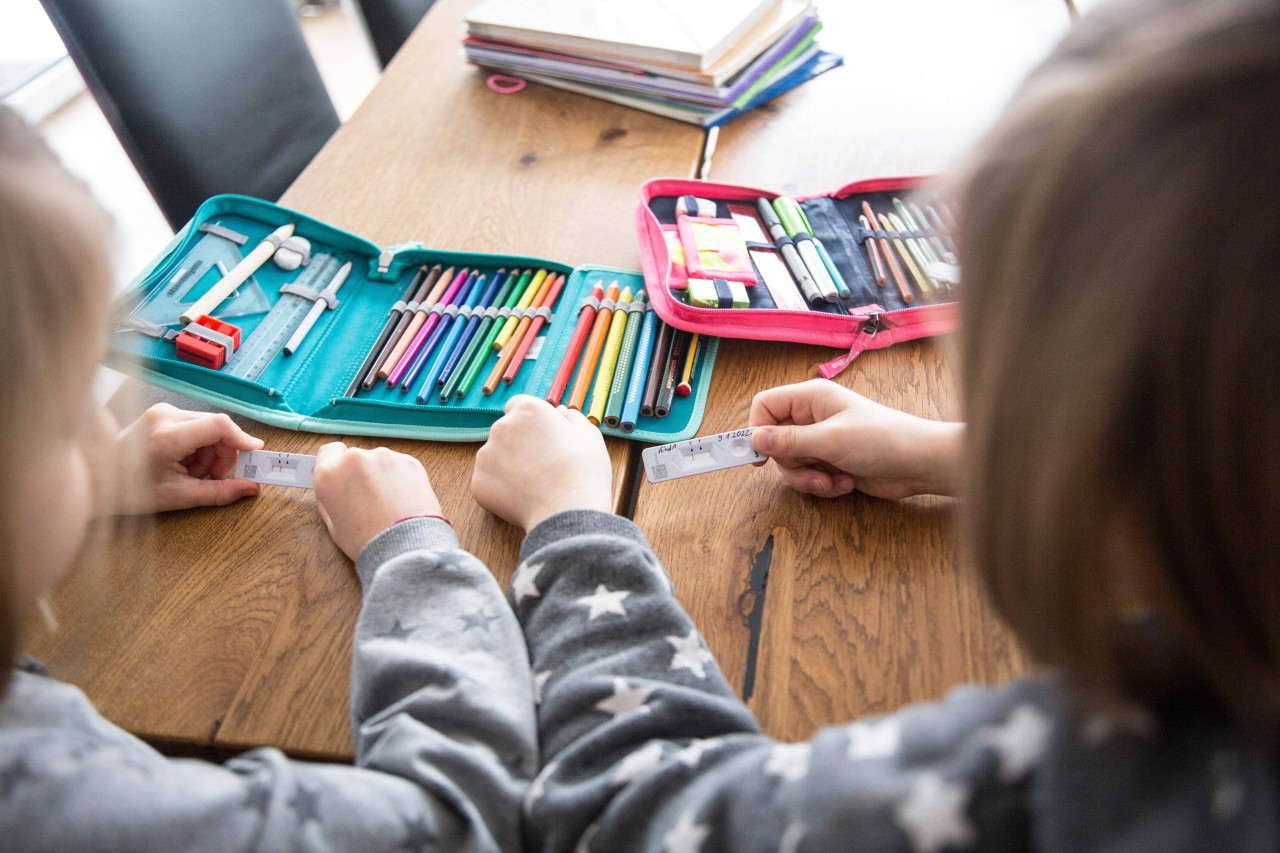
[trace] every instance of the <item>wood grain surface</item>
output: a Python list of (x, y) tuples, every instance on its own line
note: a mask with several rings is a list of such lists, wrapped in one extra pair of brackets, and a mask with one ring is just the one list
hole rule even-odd
[[(268, 487), (258, 498), (227, 508), (176, 513), (103, 532), (55, 597), (63, 629), (37, 638), (31, 649), (57, 677), (79, 684), (108, 719), (152, 741), (224, 752), (269, 743), (303, 756), (349, 759), (351, 752), (347, 702), (351, 638), (361, 598), (352, 566), (327, 537), (310, 492)], [(475, 0), (440, 0), (388, 68), (376, 88), (280, 201), (284, 205), (386, 245), (415, 240), (434, 248), (533, 255), (576, 265), (589, 263), (637, 269), (640, 263), (631, 221), (639, 185), (652, 175), (692, 176), (703, 144), (703, 132), (655, 116), (537, 86), (508, 97), (487, 90), (483, 74), (460, 58), (461, 18)], [(517, 530), (478, 509), (468, 491), (476, 445), (345, 437), (349, 446), (388, 446), (421, 459), (466, 548), (486, 562), (504, 587), (515, 567), (520, 539)], [(339, 437), (288, 431), (237, 417), (238, 422), (272, 449), (308, 453)], [(157, 400), (201, 411), (209, 406), (130, 380), (113, 403), (123, 421)], [(610, 439), (618, 505), (629, 492), (629, 443)]]
[[(351, 566), (327, 537), (309, 492), (273, 488), (234, 506), (98, 526), (78, 570), (55, 593), (62, 629), (39, 637), (31, 649), (60, 678), (79, 684), (109, 720), (170, 749), (215, 756), (267, 743), (304, 757), (350, 759), (346, 680), (360, 591)], [(1000, 679), (1023, 668), (1020, 656), (956, 561), (951, 502), (937, 498), (890, 503), (856, 497), (827, 503), (791, 493), (771, 468), (745, 468), (638, 490), (636, 518), (675, 577), (676, 588), (732, 682), (741, 685), (747, 634), (737, 605), (753, 556), (771, 533), (775, 543), (753, 706), (769, 732), (785, 739), (806, 738), (815, 727), (940, 694), (950, 683)], [(666, 119), (532, 84), (518, 95), (496, 96), (459, 54), (463, 15), (477, 0), (439, 0), (366, 99), (280, 202), (385, 246), (415, 240), (434, 248), (524, 254), (570, 263), (639, 267), (631, 212), (644, 179), (693, 176), (703, 152), (704, 132)], [(1067, 22), (1062, 0), (903, 0), (886, 4), (824, 3), (825, 45), (846, 55), (848, 65), (723, 128), (708, 177), (798, 194), (828, 191), (856, 178), (939, 171), (996, 112), (1018, 77)], [(354, 446), (386, 445), (421, 458), (463, 541), (505, 585), (515, 567), (517, 531), (477, 509), (467, 489), (476, 445), (346, 438)], [(959, 415), (955, 384), (940, 342), (922, 342), (862, 356), (838, 381), (876, 399), (931, 418)], [(718, 358), (702, 433), (743, 426), (753, 391), (806, 378), (834, 351), (788, 344), (724, 341)], [(236, 418), (273, 449), (310, 453), (334, 436), (292, 432)], [(130, 381), (112, 405), (126, 419), (160, 399), (192, 409), (209, 407)], [(639, 445), (611, 440), (618, 508), (627, 503)], [(897, 85), (884, 73), (896, 61)]]
[[(834, 502), (800, 495), (786, 485), (775, 467), (766, 465), (640, 487), (636, 517), (672, 575), (678, 593), (732, 684), (741, 692), (751, 636), (737, 603), (748, 585), (753, 560), (771, 534), (774, 540), (751, 706), (766, 732), (784, 740), (807, 739), (815, 728), (939, 697), (951, 686), (968, 681), (996, 682), (1025, 670), (1026, 664), (1014, 640), (990, 611), (973, 576), (958, 563), (953, 501), (932, 496), (893, 503), (855, 495)], [(1069, 17), (1062, 0), (990, 0), (964, 5), (930, 0), (905, 0), (889, 4), (823, 3), (823, 47), (845, 55), (844, 65), (720, 129), (707, 179), (794, 195), (826, 194), (860, 178), (943, 173), (996, 115), (1023, 74), (1065, 30)], [(865, 353), (835, 381), (880, 402), (925, 418), (958, 419), (961, 408), (945, 340), (928, 340)], [(725, 340), (721, 348), (701, 433), (715, 433), (746, 426), (754, 392), (815, 377), (817, 366), (838, 354), (835, 350), (778, 343)]]

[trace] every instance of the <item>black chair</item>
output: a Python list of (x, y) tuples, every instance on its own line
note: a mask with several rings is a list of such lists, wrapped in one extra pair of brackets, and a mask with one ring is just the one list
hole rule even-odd
[(296, 20), (292, 0), (166, 0), (40, 0), (88, 86), (172, 228), (180, 228), (207, 197), (220, 193), (241, 193), (275, 201), (341, 124)]
[(436, 0), (359, 0), (359, 4), (381, 65), (385, 67)]

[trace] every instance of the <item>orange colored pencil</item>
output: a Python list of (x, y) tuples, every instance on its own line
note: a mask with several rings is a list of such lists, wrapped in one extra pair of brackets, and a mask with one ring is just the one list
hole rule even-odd
[(592, 325), (597, 310), (595, 306), (603, 299), (604, 293), (603, 287), (597, 282), (592, 288), (589, 298), (580, 305), (578, 317), (569, 343), (563, 353), (550, 390), (545, 400), (554, 406), (559, 406), (564, 393), (569, 383), (574, 368)]
[[(526, 316), (520, 318), (512, 334), (500, 351), (497, 362), (482, 388), (482, 394), (492, 394), (519, 346), (532, 322), (532, 317)], [(563, 285), (564, 276), (551, 274), (544, 278), (537, 292), (527, 305), (536, 308), (544, 307), (544, 301), (557, 280)], [(559, 288), (555, 288), (555, 295), (558, 295)]]
[[(535, 316), (528, 330), (520, 341), (513, 356), (502, 377), (503, 383), (512, 384), (524, 362), (530, 348), (546, 321), (543, 316)], [(551, 308), (555, 303), (566, 281), (566, 277), (562, 273), (556, 279), (550, 290), (540, 302), (539, 307)]]
[[(893, 253), (888, 239), (881, 236), (880, 241), (884, 259), (887, 265), (904, 302), (912, 302), (914, 297), (905, 281), (903, 274)], [(879, 231), (875, 214), (865, 202), (863, 202), (872, 231)]]
[[(612, 309), (602, 306), (597, 313), (591, 333), (584, 350), (584, 354), (570, 394), (568, 408), (581, 411), (592, 382), (593, 376), (602, 350), (612, 317)], [(609, 285), (605, 297), (605, 303), (615, 303), (619, 295), (619, 283), (615, 281)]]

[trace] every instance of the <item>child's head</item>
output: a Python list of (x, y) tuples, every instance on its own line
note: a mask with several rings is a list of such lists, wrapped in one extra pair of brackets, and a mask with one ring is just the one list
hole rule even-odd
[(0, 524), (3, 530), (3, 563), (0, 567), (0, 666), (7, 666), (14, 654), (18, 622), (34, 597), (47, 589), (70, 564), (83, 537), (89, 510), (89, 481), (79, 440), (98, 415), (89, 388), (101, 347), (103, 318), (109, 290), (108, 219), (84, 186), (69, 175), (31, 129), (11, 112), (0, 108), (0, 368), (3, 372), (3, 391), (0, 395), (0, 443), (7, 460), (0, 497)]
[[(1171, 691), (1208, 690), (1244, 718), (1270, 726), (1280, 723), (1280, 364), (1280, 7), (1276, 2), (1142, 1), (1087, 16), (1025, 85), (962, 176), (960, 249), (964, 280), (961, 364), (970, 427), (966, 519), (967, 544), (1002, 613), (1038, 660), (1063, 667), (1082, 686), (1105, 698), (1156, 701)], [(1154, 629), (1125, 631), (1125, 623)]]

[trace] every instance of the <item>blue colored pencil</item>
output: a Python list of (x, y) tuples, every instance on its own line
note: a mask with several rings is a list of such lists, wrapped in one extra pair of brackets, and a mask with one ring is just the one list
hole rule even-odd
[[(444, 335), (453, 318), (450, 314), (443, 313), (424, 344), (416, 355), (409, 369), (402, 378), (400, 387), (402, 391), (408, 391), (422, 371), (434, 349)], [(472, 293), (474, 283), (479, 276), (478, 271), (472, 271), (464, 284), (451, 304), (456, 305), (462, 305), (461, 295)]]
[[(461, 357), (480, 323), (481, 317), (477, 312), (468, 319), (457, 341), (448, 352), (448, 357), (436, 382), (437, 386), (441, 387), (445, 386), (459, 365)], [(505, 269), (499, 269), (476, 304), (476, 308), (486, 308), (491, 305), (495, 295), (505, 278)], [(448, 400), (447, 396), (441, 396), (442, 402)]]
[[(417, 403), (426, 403), (435, 387), (436, 380), (449, 357), (465, 325), (461, 318), (454, 318), (454, 322), (450, 323), (448, 330), (440, 347), (437, 356), (421, 386), (417, 399)], [(481, 290), (487, 285), (487, 276), (481, 274), (470, 289), (461, 306), (469, 308), (477, 304)]]
[(645, 314), (637, 345), (635, 358), (633, 362), (620, 422), (623, 431), (629, 433), (634, 431), (644, 391), (657, 320), (655, 311), (649, 310)]

